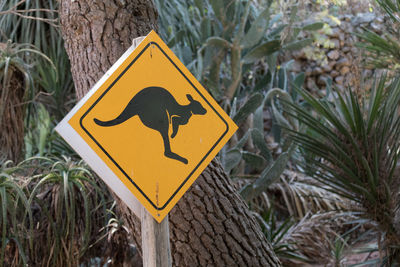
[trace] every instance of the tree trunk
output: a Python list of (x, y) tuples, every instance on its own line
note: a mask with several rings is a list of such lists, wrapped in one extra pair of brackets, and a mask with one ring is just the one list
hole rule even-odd
[[(214, 160), (207, 168), (173, 209), (170, 215), (170, 230), (173, 266), (279, 266), (280, 264), (247, 206), (235, 190), (227, 177), (218, 161)], [(81, 98), (121, 55), (131, 45), (133, 38), (146, 35), (152, 29), (156, 29), (157, 13), (151, 0), (134, 0), (128, 1), (116, 0), (100, 1), (62, 0), (60, 8), (61, 24), (67, 52), (70, 58), (73, 77), (76, 87), (77, 97)], [(130, 228), (140, 252), (141, 243), (139, 219), (118, 199), (118, 205), (126, 225)]]

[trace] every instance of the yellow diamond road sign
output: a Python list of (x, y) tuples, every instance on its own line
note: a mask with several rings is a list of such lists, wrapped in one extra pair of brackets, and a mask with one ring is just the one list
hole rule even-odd
[(137, 200), (160, 222), (168, 213), (215, 156), (237, 129), (236, 125), (158, 36), (155, 32), (151, 32), (139, 45), (136, 49), (130, 48), (63, 120), (56, 129), (109, 186), (136, 212), (138, 212)]

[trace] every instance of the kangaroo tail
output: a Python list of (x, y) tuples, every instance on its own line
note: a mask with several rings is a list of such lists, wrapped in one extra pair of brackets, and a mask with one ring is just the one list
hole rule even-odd
[(121, 123), (123, 123), (117, 118), (113, 120), (107, 121), (102, 121), (95, 118), (94, 117), (94, 121), (97, 125), (105, 127), (117, 125)]
[(94, 121), (97, 125), (105, 127), (117, 125), (122, 123), (134, 116), (137, 115), (140, 110), (140, 106), (136, 103), (135, 98), (135, 97), (131, 99), (131, 100), (121, 113), (119, 116), (114, 119), (107, 121), (102, 121), (98, 119), (95, 118)]
[(112, 126), (120, 124), (124, 122), (132, 117), (138, 113), (134, 112), (132, 111), (134, 110), (126, 109), (116, 118), (108, 121), (102, 121), (98, 119), (94, 118), (94, 121), (97, 125), (105, 127)]

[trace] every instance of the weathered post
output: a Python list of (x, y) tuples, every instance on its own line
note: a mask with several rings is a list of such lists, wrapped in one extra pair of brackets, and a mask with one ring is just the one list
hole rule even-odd
[[(158, 223), (153, 217), (147, 210), (146, 208), (142, 207), (141, 216), (141, 225), (142, 245), (142, 249), (143, 267), (168, 267), (172, 266), (170, 246), (168, 214), (161, 223)], [(133, 44), (135, 49), (145, 37), (138, 37), (133, 40)]]
[(148, 211), (143, 206), (142, 210), (141, 221), (142, 248), (143, 266), (146, 267), (172, 267), (170, 246), (169, 229), (168, 214), (161, 223), (158, 223)]

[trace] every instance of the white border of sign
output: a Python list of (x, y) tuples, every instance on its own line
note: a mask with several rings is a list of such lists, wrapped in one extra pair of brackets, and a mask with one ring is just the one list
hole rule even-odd
[(118, 60), (102, 77), (92, 88), (76, 105), (63, 119), (56, 127), (55, 129), (71, 146), (82, 158), (97, 174), (121, 199), (136, 215), (139, 218), (141, 218), (142, 204), (137, 199), (123, 183), (101, 159), (76, 131), (71, 126), (68, 122), (70, 119), (82, 106), (100, 87), (108, 78), (125, 60), (134, 50), (145, 37), (141, 37), (136, 39), (135, 39), (133, 44)]

